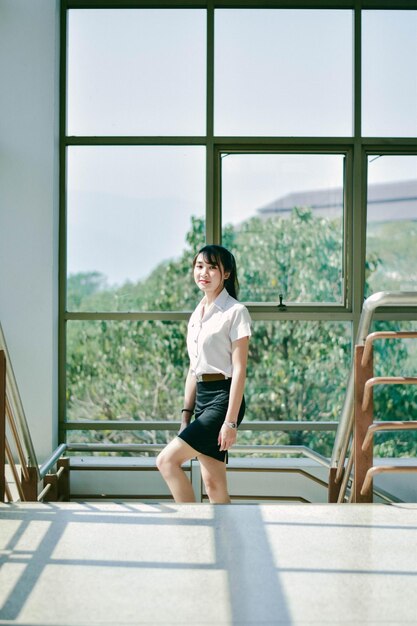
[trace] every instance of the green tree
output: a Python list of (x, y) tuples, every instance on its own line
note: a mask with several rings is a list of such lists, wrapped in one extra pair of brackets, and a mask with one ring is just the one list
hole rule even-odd
[(390, 290), (414, 290), (417, 283), (417, 221), (401, 221), (368, 224), (367, 249), (368, 263), (373, 270), (367, 274), (366, 295), (379, 291)]
[(340, 219), (332, 220), (314, 217), (310, 209), (296, 207), (289, 218), (272, 217), (266, 220), (256, 217), (247, 220), (236, 230), (229, 226), (226, 230), (224, 240), (226, 245), (235, 250), (242, 283), (241, 299), (245, 301), (278, 301), (277, 294), (282, 292), (285, 301), (300, 302), (341, 302), (342, 232)]
[[(100, 322), (74, 321), (68, 323), (68, 418), (80, 422), (80, 431), (70, 436), (79, 441), (144, 442), (163, 442), (169, 433), (146, 431), (146, 421), (158, 419), (177, 420), (182, 402), (184, 380), (188, 364), (185, 341), (186, 323), (149, 321), (139, 322)], [(337, 322), (254, 321), (246, 391), (248, 420), (298, 421), (338, 419), (345, 392), (350, 358), (351, 329), (349, 324)], [(229, 225), (224, 230), (222, 242), (236, 253), (241, 285), (241, 300), (277, 301), (277, 293), (282, 290), (286, 300), (337, 301), (340, 297), (340, 271), (342, 238), (340, 221), (317, 218), (307, 209), (295, 209), (290, 217), (263, 220), (255, 217), (235, 228)], [(115, 288), (108, 288), (99, 273), (71, 277), (71, 302), (76, 303), (80, 310), (193, 310), (201, 295), (192, 280), (191, 267), (194, 254), (204, 243), (204, 221), (194, 217), (181, 258), (159, 264), (147, 279)], [(331, 455), (334, 434), (328, 432), (248, 433), (241, 431), (240, 441), (254, 443), (288, 443), (309, 445), (323, 454)], [(138, 422), (139, 429), (132, 431), (82, 431), (82, 420), (132, 420)], [(388, 343), (379, 349), (382, 361), (396, 366), (407, 356), (400, 344)], [(415, 409), (415, 399), (411, 401), (399, 389), (395, 398), (396, 416), (410, 415)], [(378, 443), (380, 454), (391, 454), (397, 438), (390, 433)], [(391, 395), (384, 389), (376, 403), (377, 410), (382, 412), (384, 402), (389, 406)], [(401, 454), (416, 450), (408, 438), (397, 452)]]
[(71, 311), (77, 311), (81, 310), (85, 301), (90, 299), (95, 294), (102, 292), (106, 287), (106, 277), (102, 274), (98, 272), (84, 272), (75, 274), (69, 276), (67, 282), (67, 308)]

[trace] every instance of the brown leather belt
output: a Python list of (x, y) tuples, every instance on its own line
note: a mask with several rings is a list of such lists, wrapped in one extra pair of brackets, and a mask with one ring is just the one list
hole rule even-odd
[(205, 382), (214, 381), (227, 380), (231, 378), (219, 373), (214, 373), (212, 374), (203, 374), (197, 377), (197, 380), (200, 381)]

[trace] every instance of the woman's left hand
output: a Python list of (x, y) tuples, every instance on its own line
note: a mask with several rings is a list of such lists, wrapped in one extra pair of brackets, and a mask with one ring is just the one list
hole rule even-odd
[(236, 442), (237, 436), (237, 430), (229, 428), (227, 425), (223, 424), (218, 437), (218, 443), (220, 447), (220, 451), (226, 451), (230, 449)]

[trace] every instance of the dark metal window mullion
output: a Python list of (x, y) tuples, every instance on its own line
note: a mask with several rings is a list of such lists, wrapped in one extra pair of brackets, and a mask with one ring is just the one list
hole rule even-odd
[(65, 0), (61, 0), (60, 9), (60, 88), (59, 149), (59, 249), (58, 292), (59, 296), (58, 309), (58, 443), (65, 443), (66, 435), (65, 425), (66, 419), (66, 390), (67, 386), (66, 377), (67, 344), (66, 337), (66, 304), (67, 282), (67, 223), (66, 200), (66, 172), (67, 168), (66, 137), (67, 89), (67, 9)]
[(357, 0), (353, 15), (354, 23), (354, 41), (353, 78), (354, 82), (353, 97), (354, 116), (353, 120), (354, 124), (353, 175), (352, 182), (353, 186), (352, 253), (351, 274), (353, 323), (352, 344), (352, 355), (363, 302), (365, 274), (366, 237), (363, 229), (366, 224), (366, 176), (364, 176), (363, 165), (362, 140), (361, 136), (362, 128), (362, 49), (362, 22), (361, 1)]
[(208, 1), (206, 15), (207, 22), (206, 61), (206, 243), (220, 243), (220, 218), (217, 188), (217, 182), (215, 158), (214, 137), (214, 69), (215, 56), (214, 45), (215, 13), (213, 0)]

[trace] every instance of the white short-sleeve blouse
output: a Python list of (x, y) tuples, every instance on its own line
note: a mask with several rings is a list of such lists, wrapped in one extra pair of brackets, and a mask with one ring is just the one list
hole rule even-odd
[(204, 298), (191, 315), (188, 325), (187, 344), (191, 369), (197, 378), (203, 374), (210, 373), (221, 373), (228, 377), (232, 377), (233, 372), (232, 357), (232, 342), (244, 337), (251, 335), (251, 319), (248, 311), (245, 306), (229, 295), (225, 288), (202, 316)]

